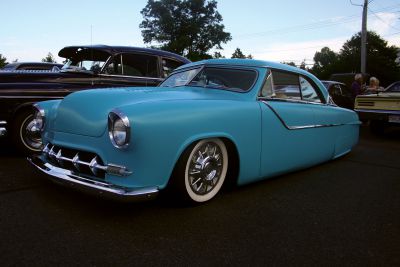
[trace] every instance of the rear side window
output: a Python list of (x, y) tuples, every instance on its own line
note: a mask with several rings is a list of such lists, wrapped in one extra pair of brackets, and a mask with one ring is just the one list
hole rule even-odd
[(300, 85), (302, 97), (302, 100), (306, 101), (311, 102), (321, 103), (321, 100), (316, 90), (311, 84), (309, 81), (304, 78), (305, 77), (300, 76)]
[(272, 71), (273, 79), (273, 85), (274, 97), (279, 98), (286, 99), (290, 99), (301, 100), (300, 88), (299, 77), (297, 74), (293, 74), (288, 72)]
[(301, 100), (303, 101), (320, 103), (322, 102), (320, 97), (319, 92), (311, 82), (307, 79), (299, 74), (287, 72), (283, 71), (271, 70), (268, 74), (260, 94), (261, 97), (273, 98), (287, 100)]
[(149, 55), (141, 54), (121, 54), (114, 57), (114, 58), (106, 68), (106, 74), (117, 75), (129, 76), (150, 77), (154, 77), (154, 78), (158, 77), (157, 57)]

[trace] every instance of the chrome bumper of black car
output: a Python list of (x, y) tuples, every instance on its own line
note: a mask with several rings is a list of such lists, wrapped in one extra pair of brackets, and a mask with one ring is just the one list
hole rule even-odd
[(33, 156), (27, 159), (32, 164), (41, 171), (46, 174), (49, 179), (55, 182), (89, 193), (99, 195), (116, 200), (123, 201), (136, 201), (152, 199), (157, 195), (159, 191), (157, 187), (153, 187), (137, 188), (133, 189), (124, 187), (120, 187), (106, 182), (92, 180), (73, 174), (71, 171), (57, 167), (47, 162), (45, 162), (38, 156)]
[(7, 124), (7, 122), (5, 121), (0, 121), (0, 137), (5, 136), (7, 132), (7, 129), (5, 128)]

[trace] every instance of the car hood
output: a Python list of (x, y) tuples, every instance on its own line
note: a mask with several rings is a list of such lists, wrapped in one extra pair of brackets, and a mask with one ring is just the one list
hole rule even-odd
[(53, 126), (53, 130), (61, 132), (97, 137), (101, 136), (106, 130), (108, 117), (109, 112), (116, 108), (122, 110), (127, 106), (152, 102), (179, 100), (192, 100), (196, 99), (203, 100), (210, 99), (208, 100), (229, 99), (236, 100), (241, 99), (238, 93), (229, 92), (221, 90), (196, 88), (178, 88), (146, 87), (134, 87), (130, 88), (121, 88), (103, 89), (87, 90), (74, 93), (69, 95), (63, 99), (58, 108), (57, 114)]

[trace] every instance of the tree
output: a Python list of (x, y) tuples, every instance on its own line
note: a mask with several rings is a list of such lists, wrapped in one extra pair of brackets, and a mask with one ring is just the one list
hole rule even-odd
[[(321, 79), (328, 79), (332, 73), (356, 73), (360, 72), (361, 59), (361, 53), (360, 49), (361, 43), (361, 33), (359, 32), (351, 37), (348, 41), (345, 42), (339, 53), (336, 53), (326, 47), (315, 53), (314, 60), (315, 62), (311, 70), (315, 75)], [(367, 34), (367, 65), (366, 72), (372, 76), (377, 77), (380, 81), (382, 86), (386, 86), (395, 81), (400, 80), (400, 67), (396, 62), (397, 55), (399, 48), (395, 46), (389, 46), (387, 42), (374, 32), (370, 31)]]
[(323, 47), (320, 52), (316, 52), (313, 59), (314, 60), (314, 64), (311, 70), (312, 73), (317, 76), (321, 79), (328, 79), (329, 77), (333, 72), (333, 70), (336, 66), (338, 62), (339, 55), (327, 47)]
[(296, 67), (296, 64), (292, 61), (290, 62), (282, 62), (280, 63), (285, 64), (291, 66)]
[(214, 52), (213, 58), (217, 59), (220, 58), (225, 58), (220, 52), (216, 51), (217, 52)]
[(246, 58), (246, 57), (243, 53), (240, 48), (236, 48), (234, 52), (231, 57), (232, 58), (238, 58), (242, 59)]
[(247, 56), (244, 55), (240, 48), (236, 48), (236, 49), (232, 55), (231, 58), (235, 58), (248, 59), (253, 59), (252, 55), (250, 54)]
[[(386, 86), (395, 81), (400, 79), (400, 67), (396, 62), (397, 55), (399, 48), (395, 46), (389, 46), (387, 42), (374, 32), (368, 30), (367, 35), (367, 63), (366, 70), (371, 76), (375, 76), (380, 80), (382, 85)], [(340, 52), (340, 61), (338, 67), (348, 72), (360, 72), (360, 57), (361, 33), (357, 33), (350, 38), (343, 46)]]
[(7, 59), (6, 58), (1, 55), (3, 54), (0, 54), (0, 69), (4, 67), (6, 64), (7, 66)]
[(213, 57), (207, 53), (213, 48), (222, 49), (221, 44), (226, 43), (232, 39), (230, 33), (224, 31), (224, 26), (222, 23), (222, 17), (217, 10), (217, 1), (213, 0), (148, 0), (147, 4), (141, 12), (144, 19), (139, 26), (142, 30), (143, 42), (150, 44), (153, 42), (159, 43), (159, 48), (185, 56), (193, 61)]
[(47, 56), (46, 57), (42, 59), (42, 62), (56, 63), (56, 62), (53, 55), (49, 52)]

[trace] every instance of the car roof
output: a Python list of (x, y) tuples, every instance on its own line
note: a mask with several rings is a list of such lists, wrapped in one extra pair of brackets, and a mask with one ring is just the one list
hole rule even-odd
[(180, 61), (185, 63), (189, 63), (191, 61), (184, 57), (170, 52), (157, 49), (145, 48), (126, 46), (119, 46), (97, 45), (82, 45), (78, 46), (69, 46), (65, 47), (59, 51), (58, 55), (61, 57), (67, 58), (75, 54), (76, 51), (80, 49), (89, 49), (100, 50), (108, 53), (112, 55), (119, 54), (117, 53), (135, 52), (153, 54), (160, 56), (168, 57), (173, 58)]
[(260, 67), (265, 67), (270, 68), (290, 71), (300, 73), (307, 75), (312, 75), (312, 74), (302, 69), (285, 64), (271, 61), (258, 60), (252, 59), (210, 59), (208, 60), (204, 60), (187, 64), (179, 67), (178, 69), (187, 68), (193, 67), (199, 65), (226, 65), (237, 66)]

